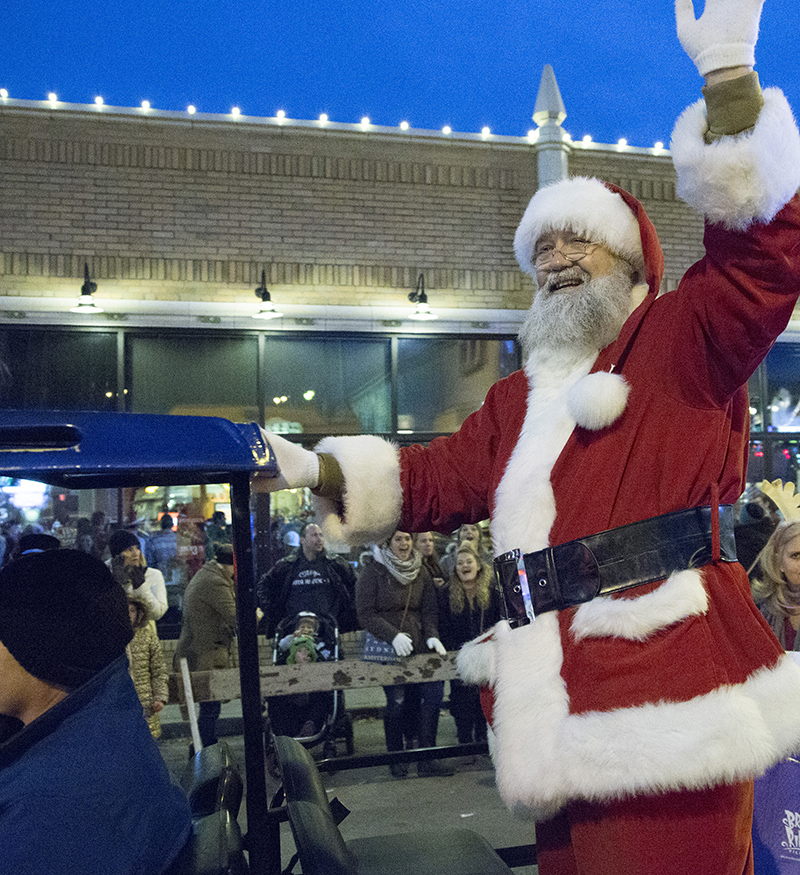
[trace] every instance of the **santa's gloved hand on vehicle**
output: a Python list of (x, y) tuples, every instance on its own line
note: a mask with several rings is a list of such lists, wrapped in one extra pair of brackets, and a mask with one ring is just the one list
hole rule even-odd
[(268, 431), (262, 429), (262, 434), (275, 455), (279, 470), (277, 478), (257, 474), (253, 479), (253, 487), (255, 491), (272, 492), (287, 489), (307, 487), (314, 488), (319, 484), (320, 461), (317, 454)]
[(401, 657), (409, 656), (413, 650), (412, 640), (408, 634), (400, 632), (392, 639), (392, 645), (397, 655)]

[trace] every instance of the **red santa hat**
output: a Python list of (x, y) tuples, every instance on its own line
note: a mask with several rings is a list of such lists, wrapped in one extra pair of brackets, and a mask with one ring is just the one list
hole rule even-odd
[(515, 255), (523, 271), (535, 278), (534, 250), (537, 241), (544, 232), (569, 229), (602, 244), (633, 265), (642, 279), (646, 280), (651, 294), (658, 292), (663, 271), (663, 253), (654, 228), (640, 203), (631, 195), (613, 184), (589, 177), (573, 177), (542, 188), (532, 197), (516, 232), (514, 242)]

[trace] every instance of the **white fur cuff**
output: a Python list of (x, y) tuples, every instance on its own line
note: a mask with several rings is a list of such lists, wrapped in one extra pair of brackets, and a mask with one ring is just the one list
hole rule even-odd
[(333, 544), (356, 545), (381, 541), (391, 536), (400, 518), (402, 503), (399, 456), (395, 446), (381, 438), (364, 435), (349, 437), (326, 437), (317, 446), (315, 451), (333, 454), (341, 467), (345, 482), (344, 517), (340, 517), (335, 503), (329, 499), (315, 498), (316, 508), (326, 540)]
[(765, 102), (754, 129), (735, 136), (727, 136), (710, 144), (703, 142), (707, 124), (704, 100), (700, 100), (685, 110), (676, 123), (671, 142), (673, 161), (678, 175), (677, 188), (679, 196), (714, 224), (720, 224), (731, 230), (744, 230), (754, 221), (769, 222), (794, 194), (800, 185), (800, 135), (790, 107), (783, 93), (778, 88), (770, 88), (763, 91)]

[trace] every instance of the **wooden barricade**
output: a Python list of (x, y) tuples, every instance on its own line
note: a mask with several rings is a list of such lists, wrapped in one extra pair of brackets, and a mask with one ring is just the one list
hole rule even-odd
[[(298, 665), (261, 665), (260, 670), (260, 684), (262, 696), (268, 697), (311, 692), (374, 687), (454, 679), (458, 677), (456, 666), (456, 652), (451, 652), (443, 657), (433, 653), (414, 655), (395, 665), (385, 665), (354, 659)], [(191, 673), (194, 701), (232, 700), (240, 697), (239, 668)], [(182, 701), (182, 682), (179, 674), (172, 674), (169, 679), (170, 689), (170, 701)]]

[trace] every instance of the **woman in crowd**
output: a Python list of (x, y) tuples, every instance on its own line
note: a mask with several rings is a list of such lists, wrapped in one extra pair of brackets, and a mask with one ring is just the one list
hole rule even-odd
[(153, 738), (159, 738), (161, 734), (161, 726), (159, 714), (168, 700), (168, 675), (163, 655), (162, 646), (153, 623), (149, 622), (148, 610), (143, 600), (134, 596), (128, 596), (130, 620), (135, 634), (127, 647), (130, 674)]
[[(363, 568), (356, 585), (356, 607), (359, 624), (377, 638), (391, 644), (397, 655), (402, 657), (434, 650), (442, 656), (447, 652), (439, 639), (437, 602), (431, 575), (423, 566), (421, 554), (413, 548), (411, 534), (397, 530), (387, 543), (373, 548), (374, 561)], [(439, 702), (434, 705), (436, 691), (427, 689), (431, 684), (401, 684), (384, 687), (387, 702), (384, 719), (385, 738), (388, 751), (398, 751), (415, 746), (415, 737), (422, 747), (434, 746), (436, 726), (442, 691), (438, 690)], [(420, 775), (452, 774), (451, 770), (436, 761), (419, 762), (418, 769)], [(409, 773), (406, 763), (394, 763), (390, 767), (393, 777), (403, 777)]]
[(131, 531), (121, 529), (114, 532), (108, 540), (108, 548), (111, 554), (110, 567), (115, 578), (123, 587), (128, 595), (134, 595), (142, 600), (146, 605), (150, 619), (157, 620), (164, 615), (168, 607), (166, 587), (162, 573), (156, 569), (148, 567), (138, 537)]
[[(458, 650), (462, 645), (478, 636), (497, 622), (501, 616), (500, 594), (491, 567), (483, 561), (470, 543), (466, 540), (456, 549), (455, 570), (450, 580), (446, 614), (442, 619), (442, 638), (448, 650)], [(450, 689), (450, 710), (455, 722), (459, 744), (476, 741), (485, 741), (487, 737), (487, 727), (481, 708), (478, 687), (453, 678)]]
[(465, 542), (470, 543), (483, 562), (489, 559), (481, 527), (477, 524), (463, 524), (457, 531), (455, 537), (455, 546), (450, 546), (447, 553), (441, 558), (440, 565), (445, 575), (445, 580), (449, 580), (455, 570), (455, 558), (458, 547)]
[(760, 611), (770, 625), (782, 646), (787, 650), (800, 650), (800, 636), (796, 635), (800, 624), (800, 521), (784, 521), (779, 524), (770, 538), (760, 556), (761, 575), (752, 584), (753, 596)]

